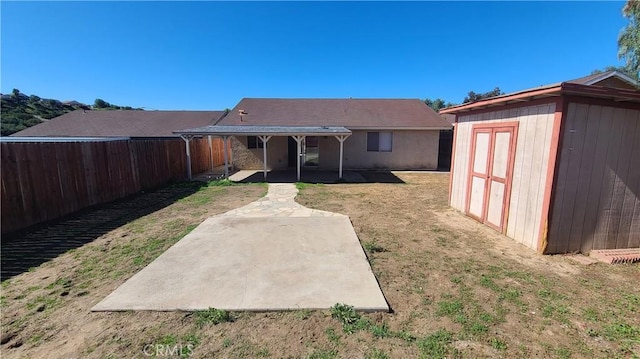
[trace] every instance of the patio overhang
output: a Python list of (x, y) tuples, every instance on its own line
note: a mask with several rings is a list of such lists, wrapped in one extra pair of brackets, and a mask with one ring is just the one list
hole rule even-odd
[(229, 178), (228, 167), (228, 157), (227, 153), (228, 139), (231, 136), (257, 136), (263, 143), (263, 169), (265, 180), (267, 176), (267, 142), (274, 136), (291, 137), (297, 142), (297, 153), (299, 158), (297, 162), (297, 177), (300, 181), (300, 162), (302, 142), (306, 136), (333, 136), (339, 141), (340, 147), (339, 178), (342, 178), (343, 146), (344, 142), (353, 132), (345, 127), (325, 126), (267, 126), (245, 125), (237, 126), (215, 125), (204, 126), (204, 127), (188, 129), (173, 132), (185, 140), (188, 165), (188, 176), (191, 180), (190, 157), (189, 141), (194, 138), (205, 136), (217, 136), (222, 137), (224, 144), (225, 178)]

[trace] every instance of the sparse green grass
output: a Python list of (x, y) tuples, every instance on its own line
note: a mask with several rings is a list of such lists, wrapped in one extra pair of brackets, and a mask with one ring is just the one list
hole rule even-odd
[(311, 359), (330, 359), (337, 358), (338, 356), (338, 351), (334, 349), (329, 350), (317, 349), (316, 349), (306, 358)]
[(446, 358), (452, 349), (451, 344), (453, 340), (453, 337), (451, 333), (445, 330), (439, 330), (421, 339), (419, 339), (417, 343), (421, 353), (420, 357), (423, 358), (435, 359)]
[(339, 345), (340, 343), (341, 336), (335, 332), (336, 331), (332, 328), (328, 328), (325, 330), (325, 334), (330, 342), (331, 342), (335, 345)]
[[(470, 358), (484, 355), (509, 358), (548, 357), (638, 358), (640, 296), (632, 281), (640, 272), (637, 266), (603, 266), (577, 267), (570, 275), (555, 273), (566, 264), (561, 257), (538, 257), (530, 261), (525, 255), (495, 252), (489, 237), (480, 232), (456, 228), (462, 217), (452, 217), (451, 224), (439, 217), (446, 212), (446, 201), (422, 196), (432, 187), (407, 184), (401, 192), (395, 185), (318, 185), (303, 183), (300, 198), (313, 208), (336, 211), (349, 215), (365, 251), (371, 259), (383, 251), (373, 269), (395, 313), (359, 313), (348, 305), (338, 304), (329, 312), (301, 310), (290, 313), (226, 313), (234, 322), (215, 326), (221, 314), (213, 309), (197, 313), (87, 313), (87, 303), (100, 300), (106, 292), (104, 285), (114, 286), (132, 275), (185, 235), (209, 208), (216, 205), (225, 192), (242, 190), (242, 184), (229, 189), (224, 185), (192, 185), (197, 191), (171, 205), (176, 208), (159, 216), (152, 214), (136, 219), (116, 230), (107, 245), (101, 242), (78, 248), (63, 259), (74, 262), (73, 269), (52, 275), (41, 267), (24, 277), (32, 279), (25, 285), (18, 276), (2, 283), (2, 313), (22, 311), (21, 316), (3, 320), (3, 329), (19, 335), (24, 344), (20, 350), (27, 356), (66, 339), (57, 335), (63, 324), (68, 328), (81, 327), (74, 317), (103, 320), (109, 329), (88, 339), (81, 356), (118, 358), (140, 355), (141, 344), (149, 342), (202, 345), (194, 356), (247, 358), (262, 357), (330, 358), (352, 357), (379, 358), (399, 357), (448, 358)], [(64, 317), (55, 315), (60, 308), (71, 308)], [(554, 265), (546, 268), (540, 264), (547, 260)], [(446, 191), (449, 182), (442, 184), (440, 191)], [(622, 284), (610, 278), (628, 280)], [(404, 189), (414, 191), (405, 196)], [(59, 296), (69, 289), (70, 295)], [(43, 312), (36, 311), (42, 303)], [(373, 186), (375, 191), (363, 189)], [(130, 320), (138, 324), (128, 326)]]
[(379, 349), (374, 348), (366, 352), (364, 356), (365, 359), (388, 359), (390, 358), (388, 354), (387, 354), (383, 351)]

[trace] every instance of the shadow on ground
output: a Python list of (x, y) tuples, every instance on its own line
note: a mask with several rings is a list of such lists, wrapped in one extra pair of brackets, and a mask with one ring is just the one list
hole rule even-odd
[(338, 171), (306, 170), (302, 169), (300, 181), (297, 180), (297, 174), (296, 170), (277, 170), (268, 172), (266, 182), (262, 172), (257, 172), (247, 177), (240, 181), (242, 183), (254, 183), (258, 182), (279, 183), (293, 183), (297, 182), (318, 183), (406, 183), (390, 171), (344, 171), (342, 180), (338, 179)]
[(48, 223), (38, 225), (16, 232), (2, 235), (1, 242), (1, 281), (5, 280), (29, 270), (64, 253), (69, 250), (80, 247), (96, 239), (104, 234), (136, 219), (154, 212), (198, 191), (206, 183), (198, 182), (184, 182), (175, 184), (150, 192), (138, 194), (106, 204), (99, 205), (79, 211)]

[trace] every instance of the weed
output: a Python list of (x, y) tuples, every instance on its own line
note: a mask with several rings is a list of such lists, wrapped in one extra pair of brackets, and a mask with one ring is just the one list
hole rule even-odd
[(256, 357), (270, 357), (271, 355), (267, 348), (262, 348), (258, 350), (257, 350), (255, 354), (256, 354)]
[(311, 316), (312, 312), (311, 310), (307, 309), (301, 309), (303, 310), (296, 311), (296, 316), (298, 319), (305, 320), (309, 318)]
[(463, 307), (463, 303), (457, 299), (449, 301), (445, 300), (438, 303), (438, 308), (436, 314), (440, 316), (454, 316), (462, 313)]
[(465, 330), (470, 334), (473, 336), (480, 336), (488, 332), (488, 326), (485, 325), (480, 323), (475, 322), (469, 326), (465, 326)]
[(382, 246), (378, 245), (376, 241), (374, 240), (375, 241), (367, 242), (363, 243), (363, 247), (367, 252), (372, 253), (384, 252), (385, 250)]
[(357, 331), (369, 329), (370, 323), (368, 319), (362, 318), (360, 314), (355, 311), (353, 306), (350, 306), (345, 304), (337, 303), (331, 309), (331, 317), (338, 319), (342, 323), (343, 327), (343, 331), (346, 333), (351, 334)]
[(598, 322), (599, 318), (598, 311), (595, 309), (590, 307), (583, 310), (584, 319), (591, 322)]
[(325, 334), (330, 342), (334, 343), (335, 345), (339, 345), (341, 336), (335, 332), (336, 331), (332, 328), (329, 328), (325, 330)]
[(386, 323), (381, 324), (380, 326), (376, 325), (371, 325), (370, 329), (373, 335), (378, 338), (383, 338), (390, 337), (393, 335), (392, 334), (388, 327)]
[(231, 322), (232, 320), (231, 316), (227, 311), (221, 310), (214, 308), (210, 308), (206, 310), (194, 312), (196, 320), (196, 324), (201, 327), (207, 324), (213, 324), (215, 325), (226, 322)]
[(497, 285), (493, 280), (493, 279), (488, 276), (485, 276), (484, 273), (481, 277), (480, 282), (481, 285), (490, 289), (496, 292), (501, 292), (502, 288)]
[(608, 339), (613, 341), (628, 340), (634, 341), (640, 344), (640, 327), (636, 326), (632, 326), (626, 323), (622, 322), (618, 322), (604, 327), (603, 332), (604, 337)]
[(563, 359), (567, 359), (571, 357), (571, 352), (568, 348), (564, 347), (560, 347), (555, 350), (555, 354), (560, 358)]
[(407, 342), (412, 342), (416, 340), (416, 337), (405, 331), (400, 331), (395, 333), (394, 332), (394, 336), (403, 340)]
[(497, 350), (506, 350), (507, 348), (507, 344), (503, 341), (497, 338), (491, 338), (490, 343), (493, 348)]
[(367, 359), (387, 359), (390, 357), (383, 351), (375, 348), (365, 353), (364, 358)]
[(445, 358), (450, 348), (449, 348), (452, 341), (452, 334), (445, 330), (439, 330), (434, 333), (418, 341), (418, 346), (421, 352), (421, 358)]
[(329, 359), (336, 358), (338, 354), (336, 350), (322, 350), (318, 349), (311, 353), (308, 357), (308, 359)]
[(345, 304), (337, 303), (331, 309), (331, 314), (332, 318), (336, 318), (344, 325), (353, 324), (357, 322), (362, 316), (356, 312), (353, 307)]
[(345, 333), (352, 334), (358, 331), (370, 329), (371, 324), (367, 318), (359, 318), (356, 322), (352, 324), (348, 324), (343, 326), (343, 329)]
[(228, 338), (225, 338), (223, 341), (223, 348), (227, 348), (231, 346), (232, 345), (232, 341)]
[(462, 283), (462, 277), (458, 276), (455, 276), (451, 278), (451, 282), (454, 282), (452, 283), (458, 284)]

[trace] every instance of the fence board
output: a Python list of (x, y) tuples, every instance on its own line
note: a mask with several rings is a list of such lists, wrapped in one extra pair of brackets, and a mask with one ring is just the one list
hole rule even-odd
[[(180, 139), (147, 139), (139, 140), (88, 142), (32, 142), (28, 143), (12, 142), (1, 143), (1, 179), (1, 233), (9, 233), (42, 222), (57, 218), (89, 206), (110, 201), (145, 190), (153, 189), (172, 181), (185, 180), (187, 173), (184, 141)], [(193, 139), (190, 144), (192, 153), (192, 171), (195, 175), (209, 170), (212, 155), (215, 167), (224, 163), (222, 152), (222, 140), (214, 139), (212, 143), (213, 150), (211, 155), (208, 139)]]

